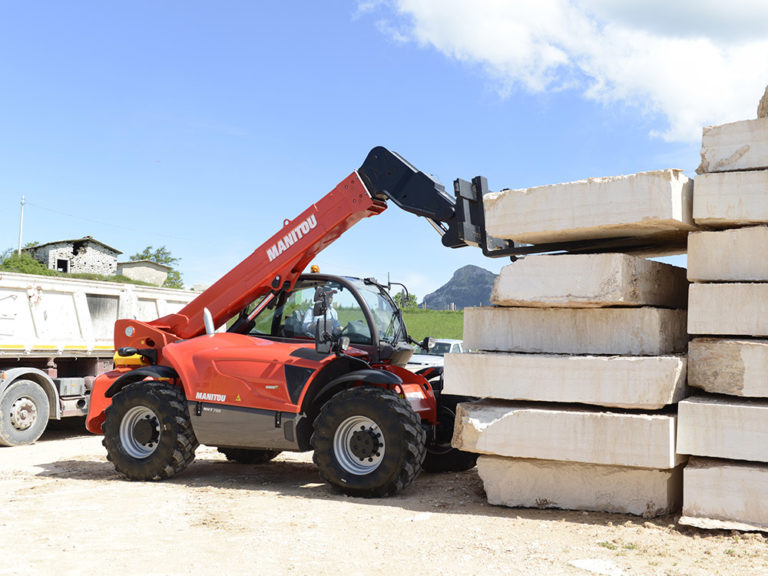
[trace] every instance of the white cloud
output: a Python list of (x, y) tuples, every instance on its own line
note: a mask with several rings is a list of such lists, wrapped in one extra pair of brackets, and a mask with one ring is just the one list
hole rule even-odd
[(754, 117), (757, 103), (768, 80), (768, 5), (764, 0), (678, 0), (672, 3), (667, 0), (483, 0), (394, 0), (387, 4), (377, 4), (377, 9), (387, 5), (393, 16), (379, 21), (378, 28), (399, 41), (411, 40), (423, 46), (431, 46), (447, 56), (468, 63), (479, 64), (497, 84), (502, 95), (520, 87), (532, 92), (570, 89), (579, 90), (584, 97), (606, 104), (620, 103), (663, 115), (669, 123), (660, 136), (668, 140), (693, 141), (700, 139), (702, 126)]

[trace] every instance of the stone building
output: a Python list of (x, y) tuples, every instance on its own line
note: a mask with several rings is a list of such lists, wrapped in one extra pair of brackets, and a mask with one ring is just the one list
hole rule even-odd
[(25, 248), (24, 251), (51, 269), (66, 273), (93, 273), (107, 276), (116, 274), (117, 269), (117, 257), (121, 252), (89, 236), (80, 239), (56, 241)]
[(147, 260), (140, 260), (118, 263), (117, 266), (117, 273), (125, 276), (131, 279), (148, 283), (157, 286), (162, 286), (167, 277), (171, 267)]

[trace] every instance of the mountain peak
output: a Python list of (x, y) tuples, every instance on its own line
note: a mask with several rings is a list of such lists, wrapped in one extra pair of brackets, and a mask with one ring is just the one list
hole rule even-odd
[(434, 292), (425, 296), (421, 305), (431, 309), (441, 310), (449, 309), (452, 303), (458, 309), (475, 306), (490, 306), (490, 298), (496, 275), (490, 271), (474, 265), (466, 265), (456, 270), (450, 280), (444, 285)]

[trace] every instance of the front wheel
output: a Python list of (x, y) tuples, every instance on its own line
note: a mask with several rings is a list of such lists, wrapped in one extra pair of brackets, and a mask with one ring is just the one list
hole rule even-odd
[(478, 458), (478, 454), (460, 450), (452, 447), (451, 443), (455, 425), (456, 413), (458, 403), (475, 400), (474, 398), (442, 394), (438, 395), (438, 424), (434, 440), (427, 444), (427, 454), (422, 468), (428, 472), (458, 472), (468, 470), (474, 467)]
[(107, 456), (117, 471), (134, 480), (159, 480), (169, 478), (182, 471), (193, 461), (198, 444), (192, 428), (183, 392), (180, 387), (157, 381), (140, 381), (126, 386), (113, 397), (111, 405), (107, 408), (103, 427), (104, 433), (103, 444), (107, 450)]
[(13, 446), (33, 443), (42, 435), (47, 425), (49, 414), (49, 401), (46, 393), (41, 386), (31, 380), (18, 380), (6, 388), (0, 396), (0, 446)]
[(425, 434), (419, 419), (406, 400), (386, 389), (374, 387), (356, 387), (338, 392), (323, 407), (315, 422), (311, 443), (314, 450), (313, 459), (324, 479), (337, 489), (349, 495), (367, 497), (378, 497), (392, 495), (410, 485), (420, 472), (425, 453)]

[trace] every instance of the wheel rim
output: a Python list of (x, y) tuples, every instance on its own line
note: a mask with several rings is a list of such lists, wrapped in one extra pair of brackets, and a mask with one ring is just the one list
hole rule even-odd
[(379, 427), (373, 420), (363, 416), (353, 416), (345, 420), (337, 429), (334, 436), (334, 451), (339, 464), (348, 472), (359, 475), (363, 475), (376, 470), (383, 460), (385, 452), (384, 436)]
[(143, 406), (137, 406), (129, 410), (123, 418), (120, 424), (119, 434), (121, 443), (127, 454), (134, 458), (141, 459), (148, 457), (156, 450), (160, 437), (160, 426), (158, 418), (152, 410)]
[(34, 424), (37, 419), (37, 406), (31, 398), (25, 397), (21, 397), (12, 404), (10, 414), (10, 422), (14, 429), (21, 431), (29, 429)]

